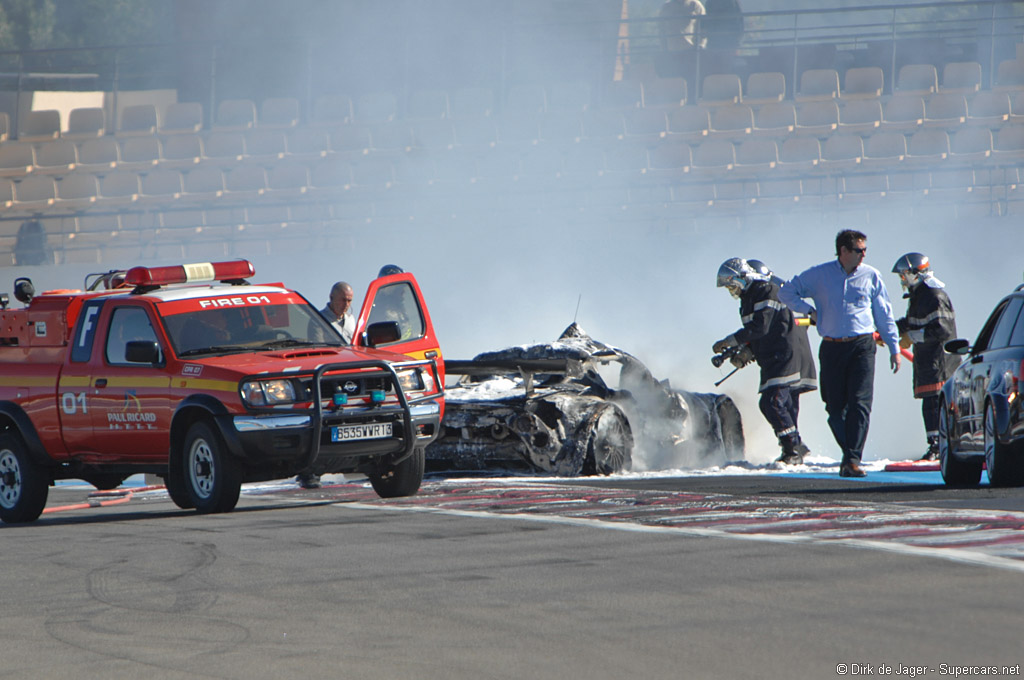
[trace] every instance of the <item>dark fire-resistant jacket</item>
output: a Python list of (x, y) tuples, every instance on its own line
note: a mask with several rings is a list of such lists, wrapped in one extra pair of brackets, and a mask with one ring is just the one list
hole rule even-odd
[(942, 288), (933, 288), (922, 282), (910, 290), (907, 316), (900, 319), (896, 323), (900, 333), (909, 333), (914, 341), (913, 380), (915, 398), (922, 398), (938, 393), (944, 383), (952, 374), (960, 362), (960, 357), (944, 352), (943, 345), (949, 340), (956, 338), (955, 314), (948, 296)]
[(761, 370), (759, 391), (778, 385), (787, 385), (800, 391), (809, 391), (817, 388), (816, 370), (807, 335), (807, 329), (796, 326), (793, 312), (778, 299), (778, 285), (765, 281), (753, 281), (740, 296), (740, 312), (743, 328), (733, 334), (739, 343), (748, 343)]

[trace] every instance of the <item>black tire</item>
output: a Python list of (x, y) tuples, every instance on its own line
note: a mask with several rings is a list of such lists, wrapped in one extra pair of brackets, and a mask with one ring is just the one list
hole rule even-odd
[(984, 415), (984, 436), (985, 464), (990, 485), (996, 487), (1014, 487), (1024, 485), (1024, 471), (1022, 467), (1020, 455), (1016, 455), (1010, 446), (998, 441), (996, 430), (994, 407), (991, 401), (986, 403)]
[(165, 487), (171, 500), (180, 508), (185, 510), (194, 509), (195, 506), (186, 484), (185, 466), (182, 453), (177, 451), (171, 453), (167, 474), (164, 478)]
[(22, 523), (35, 521), (42, 513), (48, 497), (49, 480), (43, 470), (30, 457), (27, 447), (20, 436), (13, 432), (0, 433), (0, 519), (5, 523)]
[(381, 469), (368, 474), (372, 487), (381, 498), (392, 498), (410, 496), (417, 493), (421, 485), (425, 468), (425, 448), (417, 447), (409, 457), (395, 465), (384, 465)]
[(83, 480), (94, 486), (97, 490), (104, 491), (116, 489), (123, 483), (127, 476), (123, 475), (107, 473), (97, 473), (83, 477)]
[(951, 413), (944, 400), (940, 400), (939, 419), (939, 455), (941, 475), (946, 485), (955, 487), (976, 486), (980, 483), (982, 464), (981, 460), (975, 456), (965, 460), (957, 457), (954, 434), (950, 419)]
[(583, 470), (583, 475), (607, 475), (630, 469), (634, 440), (628, 419), (618, 407), (611, 405), (598, 411), (588, 422), (586, 428), (587, 434), (586, 453)]
[(179, 460), (182, 464), (183, 480), (193, 506), (199, 513), (215, 513), (230, 512), (236, 505), (240, 494), (241, 476), (236, 465), (227, 455), (226, 448), (218, 434), (208, 423), (200, 421), (190, 427), (184, 440)]

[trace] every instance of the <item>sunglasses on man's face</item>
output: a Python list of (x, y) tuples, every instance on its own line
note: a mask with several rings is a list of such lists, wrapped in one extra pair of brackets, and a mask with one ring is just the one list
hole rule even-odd
[(853, 247), (846, 247), (849, 251), (857, 253), (861, 255), (865, 255), (866, 253), (867, 248), (865, 247), (861, 248)]

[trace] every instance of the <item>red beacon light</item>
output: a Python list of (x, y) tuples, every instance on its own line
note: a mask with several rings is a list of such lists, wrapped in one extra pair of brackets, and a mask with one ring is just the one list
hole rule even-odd
[(134, 267), (125, 274), (125, 285), (135, 287), (153, 287), (171, 284), (222, 281), (239, 281), (254, 276), (254, 266), (247, 260), (225, 261), (227, 262), (199, 263), (158, 267)]

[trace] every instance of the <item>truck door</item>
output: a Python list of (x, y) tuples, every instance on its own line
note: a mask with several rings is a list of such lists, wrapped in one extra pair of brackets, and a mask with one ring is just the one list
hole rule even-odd
[[(169, 393), (170, 380), (164, 369), (165, 345), (156, 330), (157, 326), (145, 306), (119, 301), (108, 303), (100, 320), (101, 333), (98, 339), (100, 346), (94, 354), (90, 402), (93, 430), (93, 450), (102, 453), (104, 458), (126, 462), (163, 461), (168, 456), (170, 422), (173, 411)], [(158, 361), (154, 364), (129, 362), (124, 354), (129, 341), (156, 342), (161, 348)]]
[(60, 418), (62, 435), (68, 451), (72, 456), (93, 450), (92, 421), (93, 392), (92, 383), (93, 356), (98, 337), (102, 335), (99, 331), (100, 319), (105, 299), (95, 299), (85, 302), (79, 314), (70, 345), (69, 358), (61, 372), (57, 393), (57, 408)]
[(365, 346), (364, 332), (369, 325), (383, 321), (398, 322), (401, 338), (395, 342), (379, 345), (378, 348), (406, 355), (416, 359), (435, 359), (438, 365), (439, 376), (443, 385), (444, 377), (443, 359), (426, 304), (415, 278), (411, 273), (404, 272), (378, 278), (370, 284), (359, 315), (353, 340), (353, 346)]

